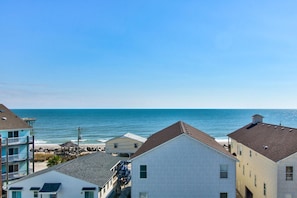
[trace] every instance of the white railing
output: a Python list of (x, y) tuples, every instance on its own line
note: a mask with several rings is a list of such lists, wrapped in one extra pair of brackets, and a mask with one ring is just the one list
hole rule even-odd
[[(23, 177), (27, 175), (27, 170), (23, 171), (12, 172), (8, 173), (8, 181), (10, 180), (17, 179)], [(2, 181), (6, 181), (7, 174), (5, 173), (3, 174), (2, 175)], [(30, 169), (29, 172), (30, 173), (34, 172)]]
[[(8, 159), (8, 162), (12, 162), (19, 161), (27, 160), (27, 153), (21, 153), (23, 154), (19, 154), (4, 156), (2, 156), (2, 163), (6, 163)], [(33, 153), (31, 152), (29, 152), (29, 159), (32, 159), (33, 157)]]
[[(27, 143), (28, 140), (27, 139), (27, 135), (26, 137), (22, 137), (6, 138), (2, 138), (2, 146), (6, 145), (8, 142), (8, 145), (17, 144), (23, 144)], [(33, 137), (29, 137), (29, 141), (28, 143), (33, 143)]]

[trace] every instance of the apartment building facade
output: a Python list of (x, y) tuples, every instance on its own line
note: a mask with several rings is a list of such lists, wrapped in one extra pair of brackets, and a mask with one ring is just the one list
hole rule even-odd
[(30, 150), (30, 146), (34, 146), (34, 137), (30, 134), (33, 128), (25, 121), (16, 115), (4, 105), (0, 103), (0, 124), (1, 146), (1, 150), (2, 182), (5, 187), (9, 182), (18, 179), (29, 174), (33, 171), (30, 167), (30, 162), (33, 158), (33, 154)]
[(278, 125), (263, 123), (263, 116), (259, 115), (254, 115), (251, 123), (250, 123), (228, 135), (229, 139), (230, 149), (231, 154), (237, 157), (238, 161), (236, 166), (236, 179), (237, 177), (236, 187), (238, 191), (243, 197), (250, 198), (297, 198), (297, 133), (297, 129)]

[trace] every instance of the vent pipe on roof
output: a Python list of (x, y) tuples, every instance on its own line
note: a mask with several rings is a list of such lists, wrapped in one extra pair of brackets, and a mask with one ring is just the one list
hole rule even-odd
[(253, 124), (262, 123), (263, 121), (263, 119), (264, 117), (258, 114), (256, 114), (252, 116), (252, 122)]

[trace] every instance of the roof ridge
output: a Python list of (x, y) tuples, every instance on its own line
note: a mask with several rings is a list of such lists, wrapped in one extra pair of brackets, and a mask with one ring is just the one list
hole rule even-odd
[[(263, 122), (259, 123), (254, 124), (256, 125), (265, 125), (269, 126), (278, 127), (290, 129), (294, 129), (297, 130), (297, 128), (293, 127), (286, 126), (281, 124), (282, 123), (278, 124), (275, 124)], [(250, 125), (254, 123), (252, 123), (247, 124)]]
[(181, 133), (187, 133), (187, 128), (186, 130), (185, 123), (181, 121), (180, 122)]

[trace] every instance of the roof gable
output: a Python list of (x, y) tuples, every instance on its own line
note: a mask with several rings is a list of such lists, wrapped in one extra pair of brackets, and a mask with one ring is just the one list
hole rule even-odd
[(148, 139), (142, 137), (135, 134), (129, 133), (127, 133), (122, 136), (124, 137), (136, 140), (140, 142), (144, 142), (143, 143)]
[(18, 129), (24, 129), (29, 128), (27, 129), (33, 128), (30, 126), (23, 120), (16, 115), (5, 106), (2, 104), (0, 104), (0, 130)]
[(285, 158), (297, 152), (297, 129), (282, 126), (278, 125), (273, 125), (265, 123), (251, 123), (237, 130), (232, 133), (228, 134), (229, 137), (246, 146), (263, 155), (273, 161), (276, 162)]
[(165, 143), (183, 134), (187, 135), (195, 139), (220, 152), (233, 158), (233, 156), (227, 151), (217, 142), (216, 142), (214, 138), (203, 132), (181, 121), (178, 122), (150, 136), (147, 140), (137, 151), (132, 157), (132, 159), (133, 159), (159, 146), (160, 145)]
[(107, 143), (115, 141), (113, 140), (121, 139), (125, 139), (130, 138), (128, 139), (136, 140), (136, 141), (144, 143), (147, 139), (142, 137), (135, 134), (129, 133), (127, 133), (121, 136), (115, 137), (105, 142)]

